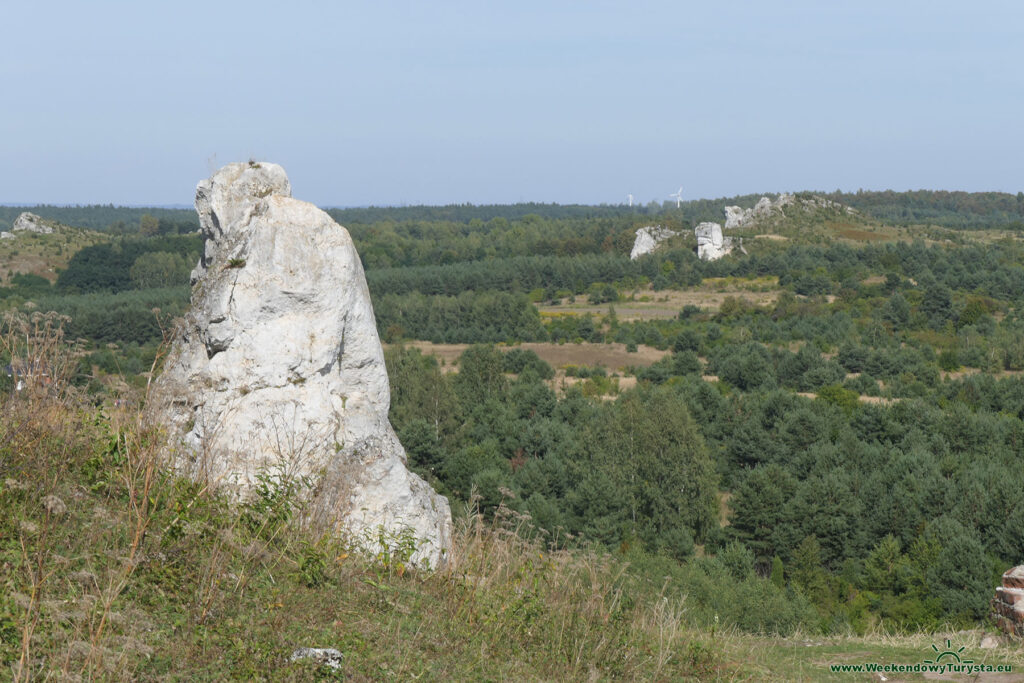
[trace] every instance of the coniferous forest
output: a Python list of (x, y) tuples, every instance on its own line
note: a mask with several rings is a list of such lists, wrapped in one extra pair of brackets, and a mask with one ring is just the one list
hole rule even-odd
[[(694, 619), (757, 633), (842, 633), (984, 624), (998, 575), (1024, 559), (1024, 204), (1021, 195), (861, 192), (824, 196), (847, 207), (788, 213), (741, 232), (748, 252), (705, 263), (694, 255), (693, 223), (718, 217), (726, 204), (754, 205), (757, 196), (642, 207), (530, 205), (337, 209), (329, 212), (351, 232), (363, 260), (392, 384), (391, 419), (408, 453), (410, 466), (454, 502), (475, 501), (484, 516), (508, 509), (531, 520), (551, 548), (595, 547), (626, 559), (641, 575), (665, 577), (687, 598)], [(76, 229), (99, 230), (104, 239), (73, 254), (58, 272), (8, 272), (0, 291), (0, 303), (10, 311), (54, 311), (64, 316), (65, 338), (76, 341), (73, 378), (99, 407), (133, 390), (138, 401), (162, 345), (188, 305), (189, 275), (203, 246), (187, 212), (33, 207)], [(656, 224), (683, 231), (656, 253), (631, 261), (628, 256), (637, 227)], [(626, 361), (614, 367), (593, 359), (594, 350), (609, 345), (624, 351)], [(574, 358), (569, 363), (552, 360), (545, 348)], [(3, 391), (13, 392), (13, 377), (2, 376)]]

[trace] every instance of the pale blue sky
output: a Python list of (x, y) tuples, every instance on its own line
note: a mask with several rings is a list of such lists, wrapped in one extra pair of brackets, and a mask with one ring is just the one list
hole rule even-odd
[(217, 165), (250, 157), (284, 164), (296, 196), (325, 205), (534, 201), (572, 203), (619, 203), (631, 191), (640, 201), (663, 200), (681, 184), (686, 198), (804, 189), (908, 189), (1023, 190), (1024, 181), (1024, 3), (1015, 1), (701, 2), (479, 2), (192, 2), (41, 2), (0, 4), (0, 202), (102, 203), (190, 203), (195, 183)]

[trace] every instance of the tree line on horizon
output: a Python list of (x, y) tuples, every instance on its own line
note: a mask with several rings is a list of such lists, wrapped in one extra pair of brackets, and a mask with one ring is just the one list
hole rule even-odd
[[(691, 225), (706, 220), (721, 222), (725, 205), (752, 207), (764, 193), (684, 201), (678, 209), (673, 201), (663, 200), (629, 206), (624, 203), (589, 205), (525, 202), (506, 204), (472, 204), (348, 207), (324, 207), (333, 218), (348, 229), (387, 224), (425, 224), (438, 223), (467, 224), (476, 221), (483, 223), (500, 218), (514, 222), (532, 216), (555, 221), (570, 219), (580, 220), (671, 217)], [(814, 193), (854, 208), (875, 219), (900, 225), (921, 223), (959, 229), (978, 229), (991, 228), (1024, 229), (1024, 193), (944, 191), (936, 190), (896, 191), (891, 190), (846, 192), (836, 191)], [(43, 205), (0, 205), (0, 229), (7, 229), (21, 212), (28, 211), (70, 226), (117, 234), (133, 234), (140, 231), (143, 215), (152, 216), (163, 223), (159, 234), (178, 234), (198, 230), (198, 220), (192, 208), (143, 207), (106, 205)]]

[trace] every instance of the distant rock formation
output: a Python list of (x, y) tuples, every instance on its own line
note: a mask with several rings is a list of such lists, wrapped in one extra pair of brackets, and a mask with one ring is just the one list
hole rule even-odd
[(1002, 585), (996, 589), (996, 594), (991, 603), (993, 610), (993, 615), (1000, 629), (1009, 634), (1019, 637), (1024, 637), (1024, 564), (1008, 570), (1002, 577)]
[[(807, 210), (815, 210), (821, 208), (846, 211), (851, 214), (856, 213), (853, 209), (821, 197), (799, 198), (790, 193), (781, 193), (774, 201), (766, 196), (761, 197), (753, 208), (747, 209), (736, 206), (725, 206), (725, 225), (709, 222), (700, 223), (694, 230), (698, 243), (697, 254), (703, 260), (714, 260), (722, 257), (737, 249), (746, 255), (741, 238), (723, 237), (722, 231), (751, 227), (760, 221), (781, 213), (787, 206), (799, 206)], [(664, 241), (681, 233), (658, 226), (646, 226), (637, 231), (630, 258), (634, 260), (640, 256), (654, 252)]]
[(854, 209), (824, 198), (816, 196), (808, 198), (804, 197), (798, 198), (793, 193), (782, 193), (774, 200), (763, 195), (753, 208), (745, 209), (735, 206), (725, 207), (726, 222), (724, 228), (728, 230), (749, 227), (764, 219), (768, 218), (783, 211), (787, 206), (798, 206), (806, 210), (813, 210), (821, 208), (836, 210), (844, 210), (849, 214), (857, 213)]
[(763, 196), (752, 209), (743, 209), (737, 206), (731, 206), (725, 207), (726, 222), (725, 229), (735, 229), (745, 227), (759, 219), (769, 216), (775, 211), (780, 210), (784, 207), (794, 203), (795, 195), (787, 193), (781, 193), (775, 201)]
[(737, 248), (746, 253), (742, 246), (742, 238), (728, 237), (723, 236), (721, 224), (710, 222), (702, 222), (695, 229), (695, 234), (697, 241), (697, 255), (702, 260), (716, 260), (730, 253)]
[(1, 232), (0, 233), (0, 239), (12, 239), (16, 237), (16, 235), (12, 232), (3, 231)]
[(637, 231), (634, 243), (630, 255), (630, 260), (635, 260), (643, 255), (651, 253), (656, 250), (661, 243), (682, 233), (659, 226), (646, 226), (641, 228)]
[(28, 212), (22, 212), (15, 220), (12, 225), (12, 232), (24, 231), (42, 234), (52, 234), (54, 230), (52, 222), (46, 220), (35, 214)]
[(231, 163), (197, 186), (196, 202), (206, 250), (193, 273), (192, 304), (151, 395), (150, 415), (168, 430), (175, 468), (191, 476), (226, 488), (240, 498), (251, 495), (261, 482), (304, 481), (314, 517), (356, 540), (384, 529), (391, 539), (410, 533), (417, 539), (413, 561), (439, 566), (450, 546), (451, 519), (448, 501), (405, 467), (406, 455), (388, 420), (390, 389), (364, 272), (349, 233), (314, 205), (291, 198), (288, 177), (278, 164)]

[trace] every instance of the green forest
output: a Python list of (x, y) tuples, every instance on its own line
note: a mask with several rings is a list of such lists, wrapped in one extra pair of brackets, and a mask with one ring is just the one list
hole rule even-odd
[[(757, 633), (838, 633), (984, 623), (998, 575), (1024, 558), (1024, 196), (1003, 194), (857, 192), (824, 195), (856, 210), (788, 216), (744, 234), (749, 254), (701, 262), (687, 235), (634, 262), (627, 258), (637, 227), (654, 223), (686, 231), (698, 220), (719, 220), (725, 205), (753, 206), (757, 196), (642, 207), (521, 205), (332, 209), (330, 214), (350, 230), (363, 261), (392, 382), (391, 418), (414, 469), (455, 502), (477, 496), (485, 516), (504, 506), (530, 518), (554, 548), (593, 546), (621, 555), (650, 575), (672, 576), (698, 619)], [(110, 239), (77, 252), (53, 281), (24, 273), (0, 289), (0, 306), (63, 313), (68, 338), (80, 340), (75, 379), (100, 405), (114, 396), (113, 376), (139, 388), (188, 302), (189, 277), (203, 246), (189, 211), (105, 207), (31, 207), (46, 218), (110, 233)], [(657, 349), (659, 360), (616, 368), (590, 364), (582, 350), (597, 343)], [(559, 368), (518, 345), (528, 341), (581, 349), (581, 362)], [(452, 367), (408, 341), (467, 345)], [(21, 211), (2, 207), (0, 223)]]

